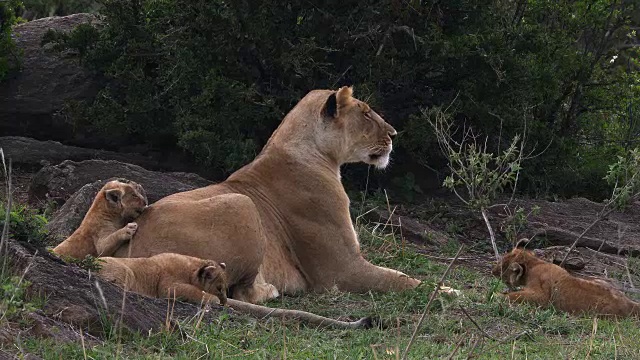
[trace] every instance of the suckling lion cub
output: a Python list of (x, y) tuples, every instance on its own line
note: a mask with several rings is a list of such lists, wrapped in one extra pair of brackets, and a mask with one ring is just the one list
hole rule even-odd
[(137, 223), (131, 221), (138, 217), (147, 206), (147, 198), (142, 186), (132, 181), (120, 180), (113, 180), (105, 184), (100, 190), (78, 229), (69, 237), (52, 250), (59, 255), (69, 256), (75, 258), (83, 258), (88, 255), (97, 256), (111, 256), (119, 247), (132, 238), (138, 227)]
[(633, 301), (620, 292), (602, 281), (584, 279), (575, 277), (559, 266), (542, 260), (536, 257), (533, 252), (519, 248), (515, 248), (505, 255), (492, 269), (492, 274), (500, 279), (511, 288), (522, 287), (521, 290), (513, 291), (506, 294), (507, 298), (515, 302), (525, 302), (545, 307), (551, 305), (560, 310), (575, 314), (592, 314), (614, 316), (640, 316), (640, 304)]
[(113, 282), (127, 290), (153, 297), (181, 298), (193, 302), (218, 302), (222, 305), (226, 304), (226, 298), (228, 282), (224, 263), (218, 263), (212, 260), (208, 260), (172, 253), (163, 253), (147, 258), (118, 258), (108, 257), (100, 258), (103, 262), (99, 271), (100, 277)]

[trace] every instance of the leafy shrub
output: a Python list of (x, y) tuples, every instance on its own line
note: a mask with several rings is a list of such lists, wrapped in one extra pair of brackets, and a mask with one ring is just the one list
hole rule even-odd
[(2, 81), (7, 75), (11, 69), (17, 66), (19, 57), (15, 42), (12, 36), (12, 26), (17, 23), (19, 19), (15, 14), (22, 9), (22, 2), (18, 0), (5, 0), (0, 2), (0, 81)]
[[(610, 124), (608, 140), (617, 138), (624, 131), (624, 99), (640, 102), (621, 88), (627, 86), (625, 72), (607, 60), (613, 51), (632, 60), (632, 47), (621, 51), (617, 46), (628, 31), (638, 4), (634, 2), (580, 1), (479, 2), (470, 0), (389, 2), (374, 0), (362, 2), (328, 1), (319, 6), (304, 1), (280, 2), (153, 0), (111, 0), (101, 9), (106, 21), (100, 29), (81, 28), (57, 43), (79, 50), (84, 64), (109, 78), (109, 84), (92, 103), (75, 104), (69, 108), (77, 127), (147, 144), (170, 153), (178, 148), (192, 155), (202, 165), (226, 175), (254, 156), (277, 125), (279, 120), (309, 89), (330, 88), (355, 83), (357, 96), (370, 102), (400, 131), (398, 150), (406, 159), (395, 157), (396, 163), (425, 162), (446, 168), (420, 108), (438, 106), (444, 108), (456, 98), (458, 103), (453, 118), (457, 125), (468, 124), (481, 133), (491, 135), (488, 151), (494, 151), (526, 127), (530, 146), (545, 152), (537, 158), (536, 167), (522, 173), (524, 184), (534, 192), (547, 185), (546, 191), (571, 193), (573, 186), (565, 184), (566, 179), (587, 178), (597, 188), (607, 187), (602, 178), (610, 161), (592, 161), (593, 168), (575, 167), (574, 155), (595, 152), (613, 154), (617, 144), (597, 142), (605, 131), (598, 123)], [(612, 102), (593, 101), (604, 91)], [(595, 81), (611, 86), (593, 86)], [(610, 116), (602, 116), (606, 108)]]
[(32, 303), (26, 300), (26, 291), (30, 284), (30, 283), (18, 276), (10, 276), (12, 277), (0, 278), (0, 320), (9, 319), (21, 313), (35, 310), (36, 306)]
[[(10, 212), (9, 237), (17, 241), (23, 242), (27, 242), (39, 247), (47, 246), (48, 232), (45, 227), (47, 223), (47, 219), (44, 215), (38, 214), (36, 210), (30, 208), (25, 205), (14, 205)], [(5, 216), (6, 206), (4, 203), (0, 206), (1, 219), (0, 217), (0, 228), (4, 227), (6, 220)]]

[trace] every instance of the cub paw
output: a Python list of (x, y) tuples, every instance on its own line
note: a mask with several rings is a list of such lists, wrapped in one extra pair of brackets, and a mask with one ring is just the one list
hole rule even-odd
[(129, 237), (133, 237), (135, 234), (138, 228), (138, 224), (134, 222), (130, 223), (128, 223), (124, 228), (126, 233)]

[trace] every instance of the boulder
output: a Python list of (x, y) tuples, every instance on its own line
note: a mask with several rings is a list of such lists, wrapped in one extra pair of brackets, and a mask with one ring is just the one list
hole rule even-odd
[(211, 184), (211, 182), (195, 174), (180, 172), (163, 172), (151, 171), (136, 165), (112, 160), (87, 160), (78, 162), (68, 160), (56, 165), (43, 167), (39, 172), (35, 174), (29, 186), (29, 202), (33, 204), (44, 201), (55, 201), (61, 204), (86, 184), (117, 177), (125, 178), (140, 183), (145, 189), (150, 202), (154, 202), (161, 198), (174, 193), (193, 189)]
[(58, 164), (66, 160), (79, 161), (94, 159), (107, 160), (116, 160), (138, 165), (151, 169), (160, 169), (164, 170), (168, 169), (158, 162), (140, 154), (130, 153), (120, 153), (111, 151), (92, 149), (66, 145), (55, 141), (41, 141), (30, 138), (15, 136), (0, 137), (0, 148), (2, 148), (7, 159), (11, 158), (13, 165), (25, 166), (31, 168), (39, 168), (45, 165)]
[(111, 331), (111, 326), (122, 326), (124, 330), (146, 334), (152, 331), (159, 331), (173, 326), (176, 320), (183, 321), (203, 314), (202, 321), (210, 321), (226, 310), (219, 306), (213, 306), (211, 310), (202, 314), (198, 306), (174, 301), (169, 314), (167, 308), (167, 300), (151, 298), (133, 293), (123, 294), (122, 289), (77, 266), (68, 265), (43, 249), (32, 248), (25, 244), (9, 240), (7, 248), (13, 271), (23, 275), (25, 280), (30, 283), (29, 293), (46, 298), (42, 311), (44, 315), (61, 322), (83, 327), (89, 333), (96, 336), (103, 336)]
[(137, 182), (143, 186), (150, 204), (171, 194), (209, 185), (211, 182), (195, 174), (176, 172), (167, 173), (150, 171), (136, 165), (116, 161), (92, 160), (80, 161), (82, 162), (66, 161), (56, 166), (45, 166), (34, 176), (29, 187), (29, 203), (38, 204), (54, 202), (58, 204), (65, 204), (55, 212), (48, 226), (51, 235), (58, 240), (62, 240), (71, 234), (79, 225), (97, 193), (104, 183), (114, 178), (123, 178)]
[(80, 65), (77, 60), (68, 58), (63, 54), (47, 51), (41, 45), (42, 36), (50, 29), (69, 31), (81, 23), (98, 23), (98, 18), (91, 14), (75, 14), (67, 16), (43, 18), (14, 26), (14, 35), (17, 46), (22, 52), (20, 71), (11, 74), (0, 87), (0, 133), (8, 135), (25, 135), (48, 139), (62, 139), (69, 138), (72, 131), (71, 125), (66, 123), (62, 117), (57, 115), (67, 100), (83, 100), (93, 98), (102, 87), (102, 81), (98, 81), (96, 77)]

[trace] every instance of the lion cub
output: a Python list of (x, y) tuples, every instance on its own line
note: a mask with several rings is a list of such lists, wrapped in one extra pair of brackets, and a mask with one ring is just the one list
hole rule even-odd
[(77, 258), (83, 258), (88, 255), (97, 256), (110, 256), (125, 242), (131, 240), (137, 229), (137, 224), (131, 221), (138, 217), (147, 206), (147, 198), (142, 186), (132, 181), (120, 180), (114, 180), (106, 183), (97, 194), (91, 206), (78, 229), (69, 237), (53, 249), (56, 254)]
[(222, 305), (226, 304), (228, 283), (225, 263), (218, 263), (212, 260), (207, 260), (174, 253), (163, 253), (147, 258), (118, 258), (108, 257), (100, 258), (103, 262), (99, 271), (99, 276), (107, 280), (112, 281), (126, 290), (131, 291), (152, 297), (182, 298), (192, 302), (218, 302)]
[(560, 310), (575, 314), (592, 314), (614, 316), (640, 316), (640, 304), (631, 300), (619, 291), (613, 288), (603, 281), (583, 279), (575, 277), (559, 266), (539, 259), (530, 251), (515, 247), (511, 252), (505, 254), (502, 258), (492, 269), (492, 274), (500, 279), (511, 288), (524, 287), (520, 290), (505, 294), (509, 299), (516, 302), (526, 302), (545, 307), (551, 305)]

